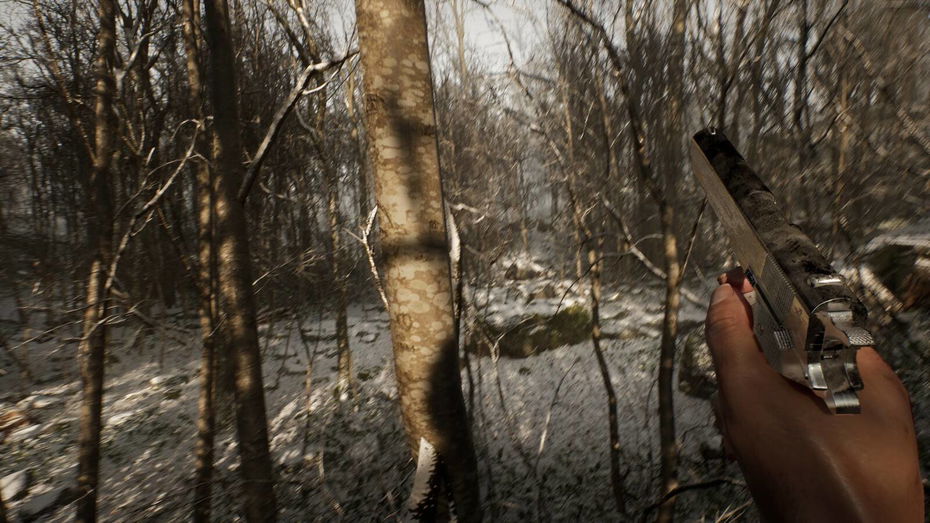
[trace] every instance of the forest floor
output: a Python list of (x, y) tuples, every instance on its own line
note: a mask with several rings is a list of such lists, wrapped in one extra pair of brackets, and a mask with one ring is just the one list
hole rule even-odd
[[(260, 323), (271, 448), (278, 480), (276, 489), (281, 521), (392, 520), (403, 511), (415, 468), (407, 450), (397, 404), (387, 316), (378, 302), (351, 306), (350, 331), (357, 384), (355, 397), (339, 398), (332, 394), (336, 376), (334, 322), (316, 311)], [(590, 340), (522, 359), (471, 357), (473, 392), (468, 391), (468, 372), (463, 368), (466, 398), (473, 397), (472, 413), (486, 513), (491, 521), (556, 520), (606, 521), (616, 519), (609, 479), (607, 401)], [(196, 319), (178, 314), (154, 327), (130, 320), (114, 326), (107, 367), (99, 513), (102, 521), (179, 521), (189, 519), (198, 392), (199, 334)], [(77, 328), (61, 329), (17, 351), (27, 359), (37, 383), (26, 388), (7, 360), (0, 381), (0, 410), (18, 408), (30, 413), (34, 423), (11, 434), (0, 446), (0, 477), (24, 471), (28, 474), (28, 492), (7, 503), (14, 519), (46, 509), (40, 520), (61, 521), (73, 519), (73, 507), (56, 503), (59, 493), (74, 482), (80, 383), (75, 360)], [(626, 488), (636, 520), (647, 514), (658, 493), (658, 425), (655, 384), (661, 304), (660, 289), (608, 289), (603, 308), (604, 350), (618, 398), (620, 437)], [(679, 497), (679, 513), (687, 522), (756, 518), (737, 466), (724, 458), (709, 402), (678, 393), (676, 397), (677, 432), (682, 447), (681, 480), (685, 484), (709, 482), (708, 487), (691, 490)], [(236, 520), (238, 455), (231, 424), (227, 423), (217, 441), (214, 514), (218, 521)], [(705, 311), (685, 301), (682, 312), (683, 335), (701, 323)], [(27, 338), (43, 328), (38, 325), (8, 341)]]

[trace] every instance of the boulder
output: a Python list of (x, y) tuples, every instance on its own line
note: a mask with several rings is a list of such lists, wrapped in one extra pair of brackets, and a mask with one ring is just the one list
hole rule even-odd
[[(484, 322), (483, 329), (491, 340), (500, 340), (497, 344), (498, 355), (510, 358), (525, 358), (563, 346), (577, 344), (589, 338), (591, 333), (591, 317), (587, 308), (579, 304), (573, 304), (555, 311), (551, 314), (537, 313), (526, 315), (515, 315), (502, 322)], [(483, 339), (467, 346), (467, 350), (486, 356), (491, 354), (493, 347), (491, 342)]]
[(680, 358), (678, 380), (678, 387), (680, 391), (690, 396), (702, 399), (709, 399), (717, 390), (717, 380), (712, 358), (705, 340), (704, 326), (701, 325), (690, 332), (685, 339), (684, 346)]
[(916, 308), (930, 309), (930, 231), (930, 220), (925, 220), (881, 234), (872, 239), (864, 249), (864, 257), (867, 266), (877, 277), (881, 284), (892, 292), (900, 303), (899, 308), (904, 310)]

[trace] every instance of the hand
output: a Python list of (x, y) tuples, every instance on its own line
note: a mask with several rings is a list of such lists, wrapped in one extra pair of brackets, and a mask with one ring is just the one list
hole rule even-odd
[(722, 285), (715, 290), (706, 320), (706, 335), (717, 372), (719, 386), (718, 419), (727, 447), (738, 461), (761, 514), (768, 521), (852, 522), (856, 521), (923, 522), (924, 513), (923, 492), (919, 470), (917, 444), (908, 395), (898, 377), (871, 346), (858, 350), (857, 362), (865, 388), (860, 391), (861, 414), (833, 415), (813, 392), (779, 375), (766, 361), (752, 332), (751, 309), (743, 295), (753, 289), (739, 268), (719, 278)]

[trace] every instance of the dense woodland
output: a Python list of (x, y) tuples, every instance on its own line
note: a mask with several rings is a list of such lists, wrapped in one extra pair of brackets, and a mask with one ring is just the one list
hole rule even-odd
[(880, 349), (910, 390), (925, 476), (930, 467), (930, 312), (930, 5), (923, 1), (807, 0), (357, 0), (98, 0), (1, 0), (0, 13), (0, 476), (4, 477), (1, 520), (53, 520), (390, 520), (410, 518), (409, 499), (425, 488), (438, 503), (423, 510), (441, 520), (452, 510), (460, 520), (757, 520), (739, 470), (722, 450), (709, 402), (714, 386), (700, 329), (715, 276), (734, 264), (724, 234), (690, 171), (690, 135), (706, 126), (722, 129), (769, 185), (792, 220), (811, 236), (867, 303)]

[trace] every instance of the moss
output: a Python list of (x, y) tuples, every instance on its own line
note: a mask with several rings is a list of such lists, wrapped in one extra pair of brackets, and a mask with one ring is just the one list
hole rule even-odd
[[(500, 338), (498, 349), (501, 356), (512, 358), (524, 358), (563, 346), (576, 344), (586, 340), (591, 334), (591, 319), (588, 309), (580, 305), (571, 305), (548, 317), (534, 315), (515, 324), (504, 327), (494, 326), (485, 324), (488, 334), (493, 339)], [(468, 345), (468, 350), (483, 355), (490, 355), (490, 347), (485, 343), (477, 344), (473, 343)]]
[(717, 390), (717, 382), (712, 359), (704, 337), (704, 326), (698, 326), (686, 337), (679, 367), (678, 382), (678, 387), (680, 391), (690, 396), (702, 399), (710, 399)]

